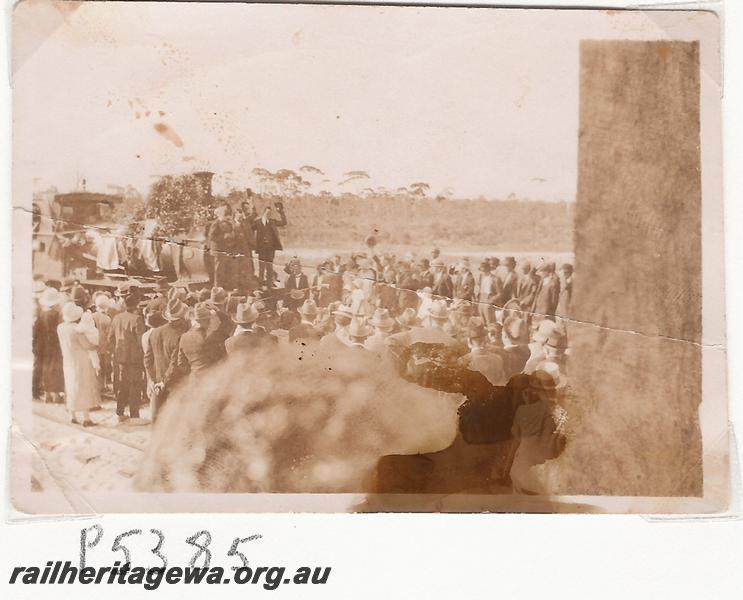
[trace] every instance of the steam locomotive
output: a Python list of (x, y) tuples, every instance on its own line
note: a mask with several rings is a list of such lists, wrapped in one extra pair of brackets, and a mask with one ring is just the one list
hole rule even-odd
[[(186, 287), (197, 287), (207, 284), (210, 279), (211, 258), (205, 250), (205, 236), (203, 231), (185, 232), (174, 239), (164, 240), (156, 237), (157, 219), (148, 219), (138, 223), (139, 234), (131, 235), (126, 226), (113, 222), (114, 210), (124, 201), (123, 196), (82, 191), (61, 194), (53, 191), (33, 195), (33, 274), (46, 279), (78, 279), (84, 286), (96, 289), (113, 289), (126, 279), (137, 278), (143, 287), (153, 286), (158, 279), (165, 278), (168, 282)], [(211, 199), (211, 173), (198, 173), (197, 176), (204, 186), (204, 195)]]

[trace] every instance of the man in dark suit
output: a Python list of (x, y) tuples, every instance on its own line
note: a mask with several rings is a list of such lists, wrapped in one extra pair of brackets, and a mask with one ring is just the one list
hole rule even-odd
[(224, 205), (216, 208), (215, 213), (216, 219), (209, 227), (207, 235), (207, 246), (213, 258), (214, 269), (213, 286), (232, 289), (232, 265), (235, 249), (235, 233), (233, 225), (230, 220), (231, 214), (229, 206)]
[(451, 277), (447, 271), (446, 265), (442, 259), (437, 257), (432, 260), (431, 265), (434, 275), (434, 283), (432, 289), (434, 297), (453, 299), (453, 285)]
[(341, 274), (334, 272), (332, 261), (328, 260), (319, 265), (317, 269), (317, 273), (313, 276), (312, 287), (317, 305), (324, 308), (333, 303), (341, 300), (342, 294), (343, 283)]
[[(269, 206), (265, 207), (261, 215), (252, 220), (252, 226), (255, 233), (255, 246), (258, 254), (259, 264), (259, 278), (261, 282), (271, 285), (274, 278), (273, 263), (276, 251), (283, 250), (278, 231), (278, 227), (286, 226), (287, 220), (282, 202), (276, 202), (273, 209)], [(279, 219), (272, 216), (278, 211)]]
[(252, 222), (255, 217), (255, 211), (251, 202), (243, 202), (240, 209), (235, 214), (234, 230), (235, 234), (235, 250), (237, 254), (234, 264), (236, 268), (233, 274), (233, 282), (237, 289), (248, 290), (255, 286), (253, 282), (254, 276), (253, 251), (255, 247), (255, 233), (253, 229)]
[(403, 312), (407, 308), (417, 308), (419, 300), (418, 296), (416, 292), (420, 287), (418, 280), (410, 262), (406, 261), (400, 261), (397, 276), (396, 286), (398, 290), (398, 303), (399, 312)]
[(228, 296), (225, 290), (219, 287), (213, 287), (206, 305), (212, 310), (212, 315), (207, 333), (213, 346), (214, 351), (220, 359), (225, 356), (224, 342), (232, 335), (234, 328), (232, 320), (227, 311), (227, 306)]
[(212, 319), (213, 313), (206, 302), (198, 304), (192, 308), (191, 318), (192, 328), (182, 335), (179, 341), (178, 349), (166, 374), (164, 383), (166, 387), (170, 387), (179, 379), (189, 374), (194, 375), (214, 364), (221, 358), (222, 354), (215, 352), (213, 339), (207, 332)]
[(297, 340), (318, 341), (322, 336), (322, 332), (314, 326), (314, 320), (317, 315), (317, 308), (315, 304), (312, 300), (306, 300), (299, 309), (299, 314), (301, 318), (301, 322), (289, 329), (288, 335), (290, 343)]
[(144, 365), (149, 378), (154, 384), (156, 390), (152, 408), (152, 420), (155, 420), (166, 399), (168, 391), (164, 386), (164, 382), (172, 375), (169, 371), (175, 362), (181, 336), (188, 330), (188, 323), (185, 318), (188, 310), (187, 306), (176, 297), (172, 297), (168, 302), (163, 312), (163, 316), (167, 323), (152, 330), (149, 336), (144, 356)]
[(431, 269), (431, 263), (426, 257), (419, 260), (420, 271), (418, 274), (419, 289), (428, 287), (432, 289), (435, 281), (435, 276)]
[(504, 307), (507, 302), (515, 297), (519, 280), (515, 270), (516, 263), (515, 258), (510, 256), (505, 258), (503, 265), (506, 270), (506, 272), (501, 281), (495, 302), (496, 306), (501, 308)]
[(560, 294), (560, 282), (555, 272), (555, 263), (543, 263), (537, 270), (538, 275), (541, 275), (541, 279), (537, 286), (535, 294), (534, 305), (532, 311), (535, 315), (547, 317), (553, 321), (555, 316)]
[(516, 294), (515, 296), (522, 310), (530, 312), (533, 306), (535, 293), (540, 279), (535, 274), (532, 269), (531, 263), (527, 261), (520, 262), (521, 273), (517, 281)]
[(140, 296), (134, 292), (125, 297), (126, 310), (116, 315), (112, 320), (109, 335), (109, 346), (113, 351), (114, 375), (114, 389), (117, 405), (117, 413), (120, 423), (127, 419), (123, 411), (128, 405), (129, 417), (134, 418), (139, 418), (139, 410), (145, 386), (143, 359), (144, 355), (141, 339), (146, 330), (145, 322), (138, 308)]
[(307, 276), (303, 273), (300, 261), (295, 256), (288, 264), (285, 270), (288, 272), (288, 277), (285, 283), (284, 290), (285, 290), (284, 305), (291, 310), (297, 311), (304, 301), (309, 299), (309, 282)]
[(467, 301), (471, 301), (474, 299), (475, 283), (474, 277), (470, 270), (469, 260), (465, 258), (461, 262), (458, 268), (458, 273), (454, 281), (454, 298)]

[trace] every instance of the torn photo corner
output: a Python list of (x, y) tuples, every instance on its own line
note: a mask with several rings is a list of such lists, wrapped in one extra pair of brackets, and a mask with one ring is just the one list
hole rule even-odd
[(712, 515), (727, 512), (730, 500), (723, 251), (720, 22), (714, 12), (196, 3), (66, 3), (25, 0), (13, 9), (13, 380), (9, 495), (16, 515), (64, 515), (127, 512), (565, 512)]

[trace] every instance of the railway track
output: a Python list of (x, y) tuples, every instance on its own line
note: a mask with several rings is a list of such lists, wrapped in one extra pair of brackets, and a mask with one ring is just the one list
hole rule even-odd
[(144, 444), (138, 444), (123, 440), (119, 436), (108, 433), (111, 428), (104, 425), (99, 425), (92, 427), (84, 427), (72, 423), (68, 420), (51, 415), (35, 408), (33, 414), (48, 421), (56, 423), (78, 431), (82, 433), (92, 435), (120, 445), (125, 446), (143, 453), (147, 450)]

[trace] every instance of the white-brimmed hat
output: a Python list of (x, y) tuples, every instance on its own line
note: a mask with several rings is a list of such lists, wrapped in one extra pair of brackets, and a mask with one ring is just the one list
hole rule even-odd
[(32, 287), (32, 292), (35, 298), (44, 292), (47, 287), (43, 281), (39, 280), (34, 280)]
[(41, 294), (39, 298), (39, 304), (43, 307), (47, 308), (51, 308), (59, 304), (62, 298), (61, 294), (56, 289), (52, 288), (47, 288)]
[(66, 322), (75, 322), (79, 320), (85, 312), (83, 308), (77, 305), (73, 302), (67, 302), (62, 309), (62, 319)]

